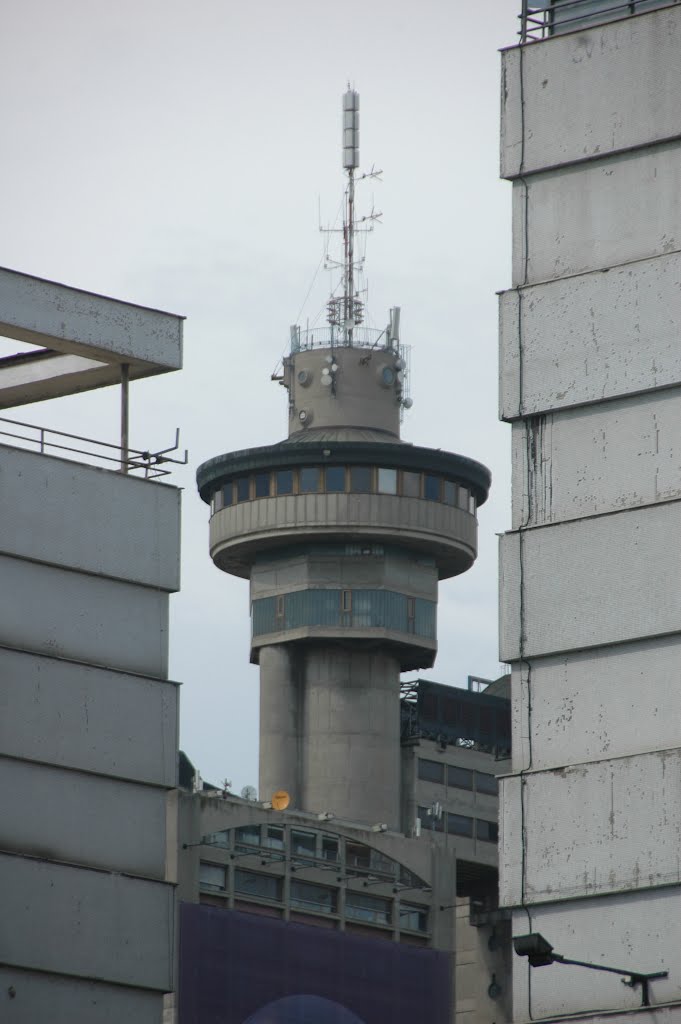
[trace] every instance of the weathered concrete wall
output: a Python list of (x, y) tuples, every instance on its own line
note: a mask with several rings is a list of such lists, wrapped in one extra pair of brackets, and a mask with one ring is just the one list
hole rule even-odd
[[(89, 981), (77, 981), (67, 977), (33, 973), (10, 967), (0, 967), (0, 991), (3, 995), (2, 1011), (5, 1024), (70, 1024), (122, 1024), (160, 1024), (162, 997), (160, 993)], [(10, 989), (16, 994), (10, 997)]]
[(678, 850), (681, 827), (681, 750), (668, 750), (569, 766), (502, 779), (501, 817), (503, 860), (500, 902), (507, 907), (545, 902), (681, 883), (681, 867)]
[(681, 597), (677, 582), (681, 574), (681, 548), (667, 541), (681, 530), (681, 502), (670, 502), (504, 535), (500, 545), (500, 580), (504, 597), (501, 614), (500, 660), (516, 661), (522, 657), (534, 657), (681, 632)]
[(172, 989), (172, 939), (174, 926), (173, 889), (166, 884), (129, 877), (116, 872), (92, 870), (25, 857), (0, 854), (0, 897), (5, 922), (12, 922), (11, 929), (0, 929), (0, 958), (5, 965), (14, 965), (39, 971), (98, 980), (163, 992)]
[(538, 770), (605, 758), (625, 756), (644, 751), (665, 750), (678, 744), (678, 723), (681, 718), (681, 635), (533, 659), (529, 667), (522, 664), (513, 668), (512, 722), (513, 726), (513, 771), (522, 771), (530, 767)]
[(176, 761), (178, 722), (178, 685), (53, 658), (0, 648), (0, 750), (4, 755), (171, 788), (176, 784)]
[(3, 484), (0, 494), (0, 553), (149, 586), (170, 592), (179, 590), (179, 569), (180, 493), (176, 488), (24, 450), (0, 445), (0, 463)]
[(500, 298), (500, 417), (509, 420), (681, 384), (681, 354), (678, 343), (678, 324), (681, 319), (681, 293), (677, 285), (681, 271), (681, 255), (677, 252), (613, 268), (606, 273), (598, 271), (503, 293)]
[(677, 58), (681, 33), (681, 11), (669, 7), (645, 18), (625, 19), (583, 32), (576, 32), (547, 40), (544, 45), (509, 49), (502, 54), (502, 100), (501, 175), (510, 178), (539, 170), (679, 137), (681, 133), (681, 112), (675, 99), (681, 88), (681, 66)]

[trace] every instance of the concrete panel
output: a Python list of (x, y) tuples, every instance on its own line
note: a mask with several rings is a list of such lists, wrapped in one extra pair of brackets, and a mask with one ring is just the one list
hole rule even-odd
[[(640, 1021), (655, 1020), (656, 1024), (678, 1024), (679, 1005), (669, 1013), (655, 1004), (678, 1000), (681, 987), (681, 968), (677, 951), (681, 946), (681, 890), (675, 888), (656, 892), (634, 893), (534, 908), (528, 913), (519, 910), (513, 913), (513, 936), (535, 931), (545, 936), (558, 952), (567, 957), (644, 972), (669, 971), (669, 978), (650, 982), (651, 1002), (656, 1009), (641, 1012)], [(554, 1015), (606, 1009), (628, 1009), (626, 1024), (638, 1023), (642, 991), (625, 986), (617, 976), (565, 965), (557, 965), (528, 970), (526, 959), (513, 956), (514, 1020), (550, 1018)], [(607, 1014), (608, 1024), (623, 1020), (624, 1016)]]
[(677, 285), (681, 274), (681, 254), (676, 252), (609, 270), (506, 292), (500, 296), (500, 417), (507, 420), (681, 384), (681, 350), (678, 343), (681, 314), (681, 291)]
[(179, 591), (180, 492), (177, 488), (16, 448), (0, 446), (0, 471), (3, 483), (0, 489), (0, 552), (148, 585), (170, 591)]
[(521, 771), (531, 766), (538, 769), (674, 747), (679, 743), (679, 722), (681, 718), (681, 637), (675, 636), (649, 641), (532, 660), (530, 669), (524, 665), (513, 668), (513, 771)]
[[(15, 968), (0, 967), (0, 992), (2, 996), (2, 1019), (5, 1024), (99, 1024), (161, 1024), (163, 996), (159, 993), (25, 971)], [(16, 993), (11, 999), (7, 995), (10, 988)]]
[(502, 536), (500, 548), (501, 604), (501, 661), (570, 651), (681, 632), (681, 547), (673, 541), (681, 532), (681, 502), (671, 502)]
[(178, 685), (0, 648), (0, 751), (6, 755), (168, 787), (176, 786), (176, 758), (178, 723)]
[(168, 613), (168, 595), (160, 591), (55, 568), (0, 555), (0, 644), (11, 647), (162, 678), (167, 677)]
[(666, 143), (652, 149), (633, 152), (537, 175), (513, 184), (513, 285), (531, 284), (609, 267), (674, 251), (681, 248), (681, 143)]
[(470, 567), (477, 553), (477, 521), (475, 515), (439, 502), (390, 495), (322, 493), (263, 498), (236, 504), (216, 512), (210, 519), (210, 553), (220, 568), (248, 578), (250, 564), (269, 547), (284, 547), (288, 538), (292, 543), (300, 540), (302, 530), (308, 539), (356, 542), (359, 535), (366, 541), (409, 547), (412, 551), (421, 551), (437, 561), (440, 579), (458, 574)]
[[(677, 7), (655, 12), (644, 18), (630, 18), (575, 33), (552, 38), (542, 45), (511, 49), (502, 54), (501, 175), (507, 178), (574, 161), (578, 161), (681, 135), (681, 112), (675, 100), (681, 88), (681, 65), (677, 56), (681, 31), (681, 10)], [(523, 125), (525, 130), (524, 149), (522, 143)]]
[(678, 425), (681, 420), (681, 389), (675, 389), (558, 414), (535, 417), (513, 424), (513, 529), (608, 512), (681, 497), (681, 458), (678, 447)]
[(0, 772), (3, 782), (0, 788), (0, 848), (9, 851), (141, 875), (164, 880), (166, 861), (166, 790), (0, 757)]
[(182, 317), (106, 297), (0, 267), (0, 335), (62, 351), (107, 360), (151, 363), (144, 374), (139, 367), (130, 370), (134, 376), (145, 376), (152, 372), (181, 368), (182, 361)]
[(669, 750), (604, 761), (503, 778), (500, 799), (503, 841), (500, 870), (500, 901), (507, 906), (570, 899), (681, 882), (681, 867), (678, 850), (681, 827), (681, 750)]
[(51, 863), (29, 858), (0, 854), (0, 905), (4, 908), (0, 930), (0, 962), (7, 966), (15, 966), (166, 992), (172, 990), (173, 938), (174, 929), (173, 888), (163, 883), (132, 878), (123, 875)]

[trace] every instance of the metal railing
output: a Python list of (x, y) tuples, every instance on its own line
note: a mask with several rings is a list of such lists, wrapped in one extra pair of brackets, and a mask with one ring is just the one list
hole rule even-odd
[(522, 43), (537, 41), (553, 36), (591, 27), (649, 11), (677, 5), (681, 0), (522, 0), (521, 27), (519, 34)]
[[(169, 475), (171, 470), (163, 467), (167, 464), (186, 465), (188, 461), (187, 449), (182, 458), (173, 458), (171, 453), (179, 451), (179, 427), (175, 434), (175, 443), (167, 448), (153, 452), (128, 448), (125, 452), (121, 446), (87, 437), (16, 420), (0, 417), (0, 439), (8, 438), (12, 446), (35, 449), (44, 454), (50, 452), (63, 453), (66, 458), (76, 455), (85, 457), (72, 460), (97, 465), (103, 462), (116, 464), (122, 473), (140, 471), (145, 479), (153, 479)], [(78, 446), (65, 442), (80, 442)]]
[(302, 330), (298, 329), (292, 340), (291, 349), (292, 353), (311, 350), (316, 348), (341, 347), (354, 347), (369, 348), (378, 347), (382, 340), (382, 347), (388, 347), (388, 339), (385, 330), (359, 326), (353, 328), (351, 332), (343, 328), (325, 325), (319, 327)]

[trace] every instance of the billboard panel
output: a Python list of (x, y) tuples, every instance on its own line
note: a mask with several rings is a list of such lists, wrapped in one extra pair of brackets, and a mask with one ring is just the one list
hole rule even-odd
[(260, 916), (193, 904), (181, 904), (180, 916), (179, 1024), (388, 1024), (413, 1024), (424, 1020), (432, 1024), (446, 1024), (451, 1018), (451, 961), (448, 953)]

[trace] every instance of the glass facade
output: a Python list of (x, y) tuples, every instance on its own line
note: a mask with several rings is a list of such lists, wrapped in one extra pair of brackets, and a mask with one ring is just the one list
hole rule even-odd
[(308, 626), (319, 626), (359, 628), (381, 628), (396, 632), (409, 633), (435, 641), (436, 633), (436, 602), (385, 590), (345, 590), (309, 589), (252, 601), (252, 631), (254, 637)]

